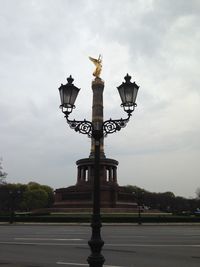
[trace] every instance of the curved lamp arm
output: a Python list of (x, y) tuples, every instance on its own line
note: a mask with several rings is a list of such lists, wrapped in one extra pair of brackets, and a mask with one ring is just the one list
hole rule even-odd
[[(105, 137), (109, 134), (111, 134), (121, 130), (122, 128), (126, 127), (127, 123), (128, 123), (130, 118), (132, 114), (130, 113), (128, 113), (128, 117), (126, 119), (122, 119), (114, 120), (110, 119), (104, 122), (103, 121), (102, 129), (99, 130), (99, 132), (103, 132), (102, 136), (100, 135), (102, 138), (103, 136)], [(97, 135), (97, 131), (94, 131), (93, 123), (84, 119), (83, 121), (70, 120), (68, 119), (68, 115), (65, 116), (65, 117), (69, 126), (77, 132), (88, 135), (89, 138), (91, 138)]]
[(88, 135), (89, 138), (93, 137), (92, 136), (93, 125), (92, 122), (85, 120), (81, 121), (71, 120), (68, 119), (68, 116), (66, 116), (67, 123), (69, 124), (70, 128), (74, 129), (77, 133), (78, 131), (79, 133)]
[(128, 113), (128, 117), (125, 119), (112, 120), (113, 119), (108, 120), (103, 123), (103, 133), (105, 138), (108, 134), (111, 134), (121, 130), (122, 128), (126, 127), (127, 123), (128, 123), (130, 118), (132, 114), (130, 113)]

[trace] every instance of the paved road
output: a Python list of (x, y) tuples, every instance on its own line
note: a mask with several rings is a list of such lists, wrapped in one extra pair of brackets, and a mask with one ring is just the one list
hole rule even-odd
[[(134, 267), (200, 267), (200, 226), (123, 226), (119, 226), (104, 226), (102, 230), (102, 237), (105, 242), (103, 253), (106, 259), (105, 266)], [(37, 267), (88, 266), (86, 260), (90, 253), (87, 242), (91, 234), (91, 230), (89, 226), (79, 226), (33, 225), (0, 225), (0, 267)]]

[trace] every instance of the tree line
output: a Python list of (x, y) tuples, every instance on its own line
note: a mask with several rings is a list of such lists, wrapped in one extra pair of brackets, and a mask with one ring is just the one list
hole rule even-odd
[(35, 209), (46, 208), (51, 207), (54, 201), (54, 192), (52, 188), (46, 185), (42, 185), (38, 183), (34, 182), (30, 182), (27, 184), (19, 184), (21, 183), (16, 184), (6, 183), (6, 179), (7, 173), (3, 171), (2, 163), (2, 159), (0, 159), (0, 212), (2, 213), (10, 211), (30, 211)]
[(146, 190), (136, 186), (130, 185), (126, 185), (128, 186), (125, 186), (127, 194), (128, 193), (132, 193), (136, 202), (141, 206), (146, 207), (150, 209), (157, 210), (164, 212), (179, 213), (186, 213), (193, 214), (198, 211), (199, 211), (200, 207), (200, 189), (197, 189), (196, 193), (198, 197), (194, 198), (185, 198), (181, 196), (175, 196), (173, 192), (166, 192), (162, 193), (150, 192)]
[[(4, 212), (12, 210), (25, 211), (30, 211), (35, 209), (46, 208), (52, 207), (54, 200), (54, 192), (52, 188), (46, 185), (42, 185), (38, 183), (34, 182), (30, 182), (27, 184), (10, 184), (6, 183), (6, 179), (7, 173), (3, 171), (2, 164), (2, 159), (0, 159), (0, 212)], [(167, 192), (161, 193), (151, 192), (139, 187), (131, 185), (127, 185), (124, 187), (126, 192), (132, 194), (135, 202), (141, 207), (147, 207), (151, 210), (157, 210), (162, 212), (179, 213), (186, 213), (193, 214), (196, 212), (200, 212), (200, 188), (198, 188), (196, 192), (197, 196), (196, 198), (186, 198), (179, 196), (175, 196), (173, 192)]]
[(30, 182), (27, 184), (1, 184), (0, 187), (0, 210), (1, 212), (5, 212), (13, 210), (22, 211), (30, 211), (35, 209), (46, 208), (51, 207), (53, 203), (54, 199), (54, 193), (52, 188), (46, 185), (42, 185), (38, 183), (34, 182)]

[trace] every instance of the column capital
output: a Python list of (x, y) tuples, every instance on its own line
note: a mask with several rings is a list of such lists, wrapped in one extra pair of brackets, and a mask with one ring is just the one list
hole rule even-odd
[(93, 81), (92, 79), (92, 88), (98, 86), (103, 86), (104, 88), (104, 82), (100, 77), (96, 77)]

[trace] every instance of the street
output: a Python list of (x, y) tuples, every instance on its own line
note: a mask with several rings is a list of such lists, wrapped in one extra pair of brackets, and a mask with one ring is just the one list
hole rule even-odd
[[(123, 225), (105, 225), (102, 229), (102, 238), (105, 242), (102, 253), (106, 260), (104, 266), (113, 267), (115, 266), (122, 267), (195, 267), (200, 266), (200, 226), (185, 226), (177, 225), (173, 226), (155, 225), (144, 225), (140, 226), (136, 225), (131, 225), (127, 226)], [(87, 261), (90, 251), (87, 242), (90, 238), (91, 232), (90, 226), (86, 225), (73, 225), (41, 225), (0, 225), (0, 266), (5, 267), (38, 267), (81, 266), (88, 266)]]

